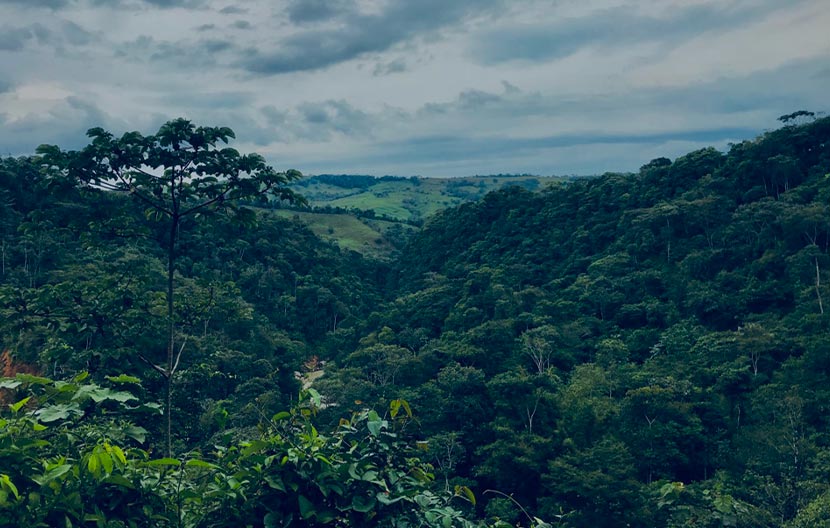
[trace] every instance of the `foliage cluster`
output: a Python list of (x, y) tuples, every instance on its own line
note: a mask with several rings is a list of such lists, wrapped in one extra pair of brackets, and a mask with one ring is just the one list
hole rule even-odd
[(459, 487), (451, 494), (432, 493), (430, 466), (420, 460), (417, 446), (405, 431), (413, 418), (408, 402), (393, 400), (386, 417), (372, 411), (355, 412), (329, 435), (319, 433), (311, 420), (321, 402), (315, 390), (304, 392), (291, 412), (280, 412), (264, 425), (257, 439), (222, 445), (204, 456), (194, 452), (180, 458), (156, 458), (138, 446), (145, 443), (147, 431), (128, 422), (129, 415), (144, 410), (159, 411), (158, 406), (131, 406), (140, 390), (137, 378), (124, 375), (107, 379), (116, 389), (87, 382), (84, 373), (65, 383), (30, 375), (20, 375), (0, 381), (0, 388), (29, 395), (10, 405), (0, 421), (0, 526), (180, 527), (375, 526), (404, 527), (435, 526), (473, 528), (485, 525), (467, 520), (454, 502), (476, 500), (468, 488)]

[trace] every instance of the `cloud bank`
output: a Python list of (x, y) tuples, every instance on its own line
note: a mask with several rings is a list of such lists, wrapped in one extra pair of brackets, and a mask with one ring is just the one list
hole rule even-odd
[(228, 125), (236, 130), (240, 148), (261, 151), (276, 167), (293, 167), (309, 173), (344, 172), (438, 176), (516, 172), (544, 174), (589, 174), (612, 170), (633, 170), (657, 156), (675, 156), (710, 144), (722, 148), (776, 126), (776, 117), (795, 110), (826, 111), (826, 88), (830, 73), (830, 15), (823, 0), (694, 0), (599, 0), (550, 2), (546, 0), (255, 0), (0, 0), (0, 153), (30, 155), (39, 143), (54, 143), (68, 148), (85, 144), (84, 130), (100, 125), (118, 132), (135, 129), (151, 132), (167, 119), (183, 116), (202, 124)]

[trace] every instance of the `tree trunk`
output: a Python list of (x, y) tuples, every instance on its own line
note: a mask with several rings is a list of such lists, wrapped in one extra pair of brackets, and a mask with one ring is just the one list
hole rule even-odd
[(168, 251), (167, 282), (167, 307), (168, 329), (167, 358), (165, 368), (165, 404), (164, 411), (166, 423), (165, 439), (166, 457), (172, 457), (172, 389), (174, 369), (175, 342), (174, 299), (174, 282), (175, 248), (178, 230), (179, 218), (175, 211), (171, 221), (170, 235)]
[(820, 291), (820, 270), (818, 262), (817, 257), (814, 259), (815, 263), (816, 274), (815, 281), (815, 289), (817, 297), (819, 307), (820, 311), (820, 315), (824, 313), (822, 299)]

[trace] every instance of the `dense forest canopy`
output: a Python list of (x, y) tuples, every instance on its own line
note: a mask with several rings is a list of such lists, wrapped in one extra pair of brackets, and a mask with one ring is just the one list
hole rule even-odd
[[(4, 369), (7, 407), (0, 422), (0, 517), (8, 526), (34, 519), (44, 525), (153, 526), (281, 526), (290, 519), (308, 526), (467, 526), (475, 518), (506, 525), (553, 523), (571, 527), (670, 526), (809, 527), (830, 524), (830, 438), (828, 426), (830, 222), (830, 119), (795, 113), (781, 128), (733, 145), (725, 154), (709, 147), (675, 159), (657, 158), (633, 173), (560, 181), (536, 193), (514, 185), (431, 216), (394, 260), (373, 260), (322, 241), (301, 223), (261, 208), (241, 222), (231, 214), (183, 218), (174, 271), (177, 287), (174, 310), (176, 341), (186, 347), (172, 395), (172, 458), (161, 458), (163, 382), (141, 356), (161, 365), (168, 354), (165, 296), (167, 231), (139, 202), (51, 171), (39, 157), (0, 159), (2, 254), (0, 339)], [(99, 497), (87, 511), (70, 497)]]

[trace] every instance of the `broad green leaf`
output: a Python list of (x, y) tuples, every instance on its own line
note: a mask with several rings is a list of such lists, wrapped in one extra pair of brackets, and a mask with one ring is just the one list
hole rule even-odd
[(123, 451), (120, 447), (116, 446), (111, 446), (110, 450), (115, 458), (122, 465), (126, 465), (127, 461), (125, 455)]
[(422, 508), (429, 508), (432, 504), (432, 500), (425, 495), (415, 495), (415, 503)]
[(149, 461), (144, 464), (147, 466), (153, 467), (166, 466), (180, 466), (181, 462), (179, 460), (172, 458), (160, 458), (162, 459), (157, 459)]
[(132, 482), (131, 482), (122, 475), (114, 474), (116, 475), (111, 475), (106, 478), (102, 480), (102, 482), (112, 484), (126, 488), (131, 489), (135, 489), (135, 487)]
[(147, 430), (139, 426), (132, 425), (125, 427), (123, 431), (126, 436), (135, 440), (139, 443), (143, 444), (146, 440)]
[(122, 403), (133, 400), (137, 400), (137, 397), (126, 391), (114, 391), (108, 388), (92, 386), (84, 386), (80, 388), (72, 400), (82, 400), (86, 395), (96, 403), (100, 403), (107, 400), (117, 401)]
[(69, 403), (67, 404), (61, 404), (51, 405), (38, 410), (35, 414), (41, 422), (50, 422), (69, 419), (72, 416), (80, 416), (84, 415), (77, 403)]
[(268, 447), (269, 443), (262, 440), (254, 440), (246, 445), (241, 452), (243, 456), (249, 456), (264, 449)]
[(44, 474), (40, 476), (36, 477), (31, 477), (33, 481), (42, 486), (52, 481), (65, 474), (72, 469), (73, 466), (69, 464), (62, 464), (58, 466), (53, 468), (52, 468)]
[(465, 486), (460, 486), (456, 485), (454, 490), (455, 496), (464, 497), (473, 505), (476, 506), (476, 500), (475, 496), (469, 487)]
[(308, 519), (312, 517), (316, 514), (316, 511), (313, 503), (303, 495), (298, 495), (298, 503), (300, 514), (303, 519)]
[(307, 390), (311, 398), (313, 403), (316, 407), (320, 407), (322, 398), (319, 392), (313, 388), (312, 388), (307, 389)]
[(379, 435), (383, 425), (383, 422), (376, 411), (371, 410), (368, 415), (367, 427), (372, 435), (377, 437)]
[(278, 413), (277, 413), (272, 417), (272, 421), (280, 421), (285, 419), (290, 418), (291, 414), (288, 412), (283, 411)]
[(287, 491), (284, 483), (281, 477), (277, 475), (266, 475), (264, 478), (265, 482), (272, 488), (283, 492)]
[(106, 376), (106, 379), (111, 382), (121, 384), (140, 384), (141, 380), (137, 377), (131, 376), (124, 374), (117, 376)]
[(218, 469), (218, 466), (214, 464), (202, 460), (196, 459), (191, 459), (186, 462), (185, 467), (196, 467), (210, 469)]
[(52, 380), (44, 377), (35, 376), (30, 374), (22, 374), (20, 373), (16, 375), (15, 379), (25, 384), (38, 385), (48, 385), (52, 383)]
[(163, 414), (162, 406), (157, 403), (152, 402), (148, 403), (144, 403), (136, 407), (130, 407), (131, 411), (152, 413), (153, 414)]
[(272, 512), (266, 514), (263, 519), (263, 523), (265, 528), (278, 528), (282, 526), (280, 519)]
[(368, 470), (370, 471), (367, 471), (361, 476), (361, 480), (369, 482), (377, 483), (381, 482), (378, 479), (378, 472), (373, 470)]
[(12, 481), (11, 481), (9, 476), (5, 474), (0, 474), (0, 489), (6, 489), (14, 495), (16, 499), (19, 499), (19, 493), (18, 489)]
[(331, 509), (325, 509), (318, 512), (317, 511), (316, 520), (322, 524), (327, 524), (333, 521), (337, 518), (337, 512)]
[(19, 380), (11, 378), (4, 378), (0, 380), (0, 389), (16, 389), (24, 383)]
[(99, 461), (97, 454), (92, 454), (89, 458), (87, 462), (87, 467), (88, 471), (94, 475), (97, 475), (100, 466)]
[(354, 510), (362, 513), (366, 513), (372, 510), (375, 506), (377, 502), (375, 498), (371, 496), (355, 495), (352, 500), (351, 506)]
[(14, 413), (16, 413), (31, 399), (31, 395), (13, 404), (9, 404), (9, 406)]

